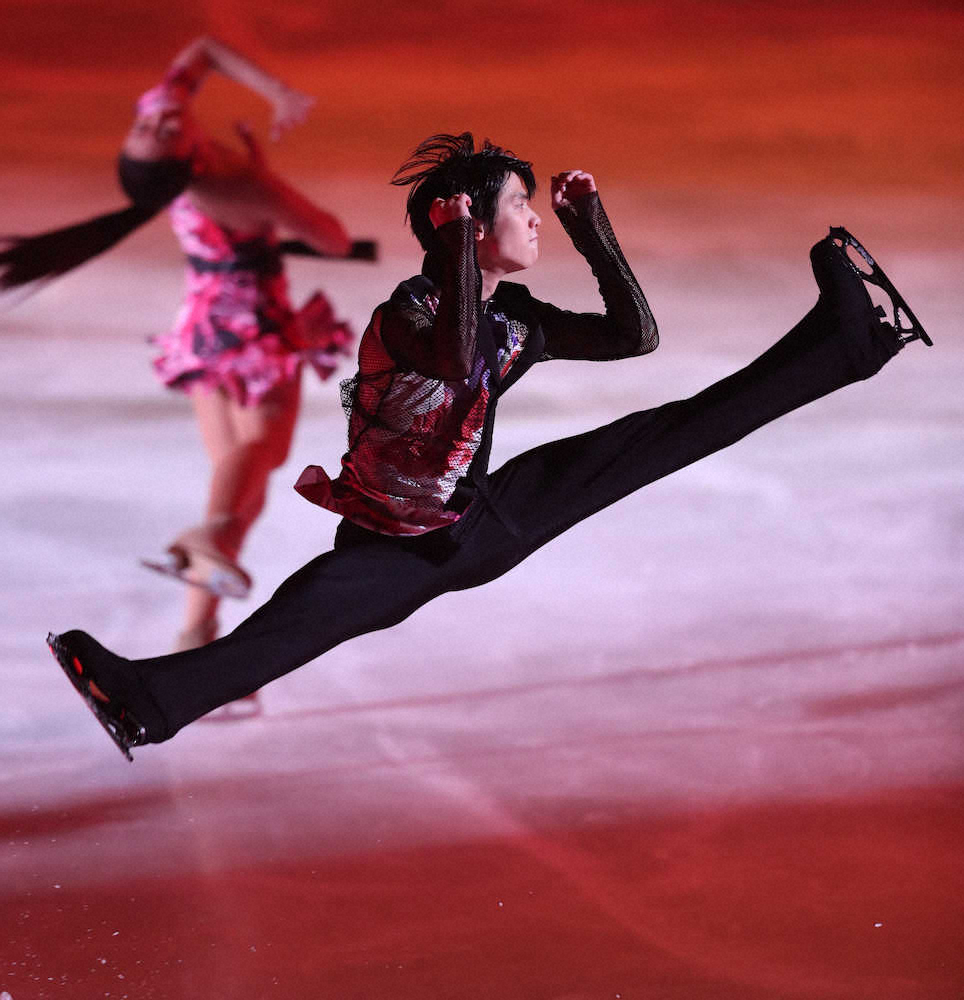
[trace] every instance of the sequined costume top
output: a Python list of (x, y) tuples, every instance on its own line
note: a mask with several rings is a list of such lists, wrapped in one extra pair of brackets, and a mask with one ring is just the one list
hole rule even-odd
[(483, 495), (497, 399), (535, 362), (554, 358), (609, 360), (645, 354), (657, 347), (657, 328), (644, 296), (617, 243), (598, 195), (592, 192), (556, 213), (578, 251), (584, 255), (598, 281), (605, 313), (574, 313), (535, 299), (524, 285), (502, 281), (484, 306), (470, 219), (455, 219), (436, 230), (444, 249), (437, 260), (427, 259), (423, 274), (400, 284), (388, 302), (377, 307), (360, 343), (358, 374), (341, 385), (348, 418), (348, 447), (339, 476), (332, 481), (319, 466), (305, 468), (295, 487), (305, 497), (371, 530), (390, 535), (415, 535), (455, 522), (470, 501)]

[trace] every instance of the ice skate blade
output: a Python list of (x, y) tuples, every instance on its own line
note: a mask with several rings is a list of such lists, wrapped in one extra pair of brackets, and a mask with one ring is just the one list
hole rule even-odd
[(110, 702), (103, 702), (96, 698), (90, 690), (91, 679), (85, 674), (79, 658), (73, 655), (57, 634), (49, 633), (47, 639), (47, 645), (59, 665), (98, 721), (128, 761), (133, 762), (131, 748), (148, 743), (146, 730), (126, 709), (121, 709), (119, 716), (110, 712)]
[(187, 562), (174, 553), (170, 553), (163, 559), (140, 558), (139, 562), (142, 566), (153, 571), (207, 591), (218, 597), (228, 597), (238, 599), (245, 599), (250, 591), (251, 584), (245, 575), (240, 575), (244, 571), (236, 571), (226, 567), (221, 567), (211, 562), (210, 567), (202, 579), (195, 579), (189, 575), (193, 567)]
[[(934, 346), (932, 341), (903, 297), (863, 245), (843, 227), (830, 227), (829, 237), (840, 248), (847, 263), (851, 268), (865, 283), (872, 284), (882, 289), (890, 298), (893, 314), (893, 322), (886, 324), (892, 327), (901, 347), (919, 338), (927, 347)], [(845, 249), (851, 246), (867, 265), (869, 271), (864, 270), (854, 262)], [(902, 316), (908, 321), (909, 327), (902, 324)], [(878, 315), (884, 315), (882, 308), (878, 306)]]

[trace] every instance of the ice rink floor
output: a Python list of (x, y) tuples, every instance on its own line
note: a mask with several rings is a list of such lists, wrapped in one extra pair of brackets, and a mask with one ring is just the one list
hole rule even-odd
[[(933, 350), (914, 344), (876, 377), (808, 407), (594, 517), (489, 587), (442, 598), (397, 627), (353, 641), (265, 689), (252, 718), (201, 722), (125, 763), (60, 674), (43, 644), (47, 631), (83, 627), (126, 656), (165, 651), (178, 625), (181, 590), (136, 565), (200, 515), (206, 470), (187, 403), (153, 383), (145, 338), (169, 322), (181, 288), (178, 255), (162, 223), (5, 316), (0, 357), (2, 763), (0, 985), (13, 1000), (279, 997), (374, 1000), (771, 1000), (953, 1000), (964, 995), (962, 836), (964, 661), (962, 253), (943, 228), (949, 206), (938, 201), (768, 204), (765, 226), (754, 226), (740, 206), (654, 199), (644, 220), (631, 193), (613, 190), (606, 202), (659, 321), (663, 346), (649, 358), (598, 366), (559, 362), (538, 367), (503, 400), (492, 466), (525, 447), (693, 392), (751, 359), (806, 312), (815, 297), (806, 252), (828, 223), (846, 223), (877, 255), (935, 337)], [(251, 610), (290, 572), (330, 544), (336, 521), (289, 488), (305, 463), (336, 467), (345, 436), (334, 383), (310, 383), (292, 457), (280, 473), (244, 556), (257, 581), (252, 599), (223, 609), (226, 629)], [(371, 307), (419, 263), (401, 229), (388, 231), (380, 264), (296, 265), (296, 299), (320, 282), (360, 329)], [(534, 293), (576, 308), (595, 308), (593, 283), (552, 218), (545, 221), (547, 256), (530, 275)], [(30, 179), (50, 219), (76, 214), (81, 182)], [(369, 233), (396, 193), (354, 192), (344, 180), (337, 196), (370, 206)]]

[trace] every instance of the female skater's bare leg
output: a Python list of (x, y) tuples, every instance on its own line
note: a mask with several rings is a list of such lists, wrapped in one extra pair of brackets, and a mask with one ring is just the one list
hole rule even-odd
[(217, 469), (211, 492), (209, 515), (216, 516), (218, 510), (227, 510), (236, 518), (241, 541), (264, 507), (269, 475), (286, 461), (290, 448), (300, 404), (300, 381), (294, 380), (276, 387), (256, 406), (243, 407), (233, 402), (229, 405), (229, 414), (236, 446), (234, 454), (227, 457)]
[[(175, 545), (187, 540), (199, 541), (213, 547), (229, 561), (235, 563), (247, 533), (263, 508), (270, 473), (284, 462), (288, 454), (299, 407), (300, 389), (298, 380), (278, 386), (255, 406), (243, 407), (220, 392), (195, 391), (192, 400), (205, 448), (213, 467), (205, 521), (182, 536)], [(190, 587), (187, 596), (183, 629), (177, 641), (177, 649), (193, 648), (213, 640), (217, 633), (216, 613), (221, 597), (202, 587)]]

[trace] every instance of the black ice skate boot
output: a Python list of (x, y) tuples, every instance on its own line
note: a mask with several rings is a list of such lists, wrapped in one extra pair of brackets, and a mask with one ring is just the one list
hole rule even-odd
[[(820, 301), (829, 310), (848, 339), (853, 360), (862, 378), (872, 375), (907, 344), (919, 338), (926, 346), (932, 346), (932, 342), (902, 296), (860, 242), (842, 227), (831, 227), (828, 235), (811, 249), (811, 262), (820, 293)], [(869, 284), (880, 289), (889, 297), (892, 316), (882, 305), (875, 305), (868, 291)]]
[[(58, 663), (97, 719), (127, 759), (132, 762), (131, 749), (152, 741), (146, 725), (150, 725), (153, 731), (162, 731), (160, 714), (150, 702), (150, 696), (136, 691), (138, 681), (129, 662), (106, 649), (84, 631), (72, 630), (60, 635), (48, 634), (47, 643)], [(92, 683), (107, 700), (103, 700), (92, 691)]]
[[(843, 227), (830, 227), (829, 239), (840, 248), (851, 267), (863, 281), (881, 288), (889, 297), (893, 314), (893, 321), (887, 325), (892, 326), (902, 346), (919, 338), (927, 347), (934, 346), (932, 341), (900, 293), (861, 243)], [(875, 310), (878, 316), (883, 318), (888, 315), (883, 306), (877, 306)], [(855, 260), (847, 251), (847, 247), (852, 247), (863, 263)], [(909, 325), (905, 326), (902, 321), (902, 317)]]

